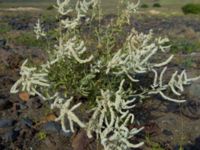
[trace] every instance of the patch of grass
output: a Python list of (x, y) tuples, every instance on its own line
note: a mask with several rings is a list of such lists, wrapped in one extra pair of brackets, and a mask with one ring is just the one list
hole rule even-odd
[(150, 6), (147, 4), (143, 4), (142, 3), (141, 8), (148, 8)]
[(4, 34), (10, 31), (11, 30), (11, 26), (10, 26), (6, 23), (1, 23), (0, 26), (0, 34)]
[[(57, 18), (51, 13), (53, 12), (46, 12), (42, 14), (41, 19), (44, 23), (55, 23)], [(54, 11), (54, 10), (53, 9), (53, 11)]]
[(30, 47), (39, 47), (44, 48), (46, 44), (44, 41), (45, 40), (37, 40), (34, 34), (35, 33), (29, 32), (26, 32), (22, 33), (18, 36), (13, 39), (12, 38), (13, 42), (17, 45), (20, 45)]
[(182, 10), (184, 14), (200, 14), (200, 4), (196, 4), (190, 3), (191, 4), (187, 4), (182, 7)]
[(47, 10), (53, 10), (54, 8), (54, 6), (53, 5), (49, 5), (47, 8)]
[(157, 7), (158, 8), (162, 7), (160, 3), (155, 3), (154, 2), (153, 7)]
[(194, 62), (192, 58), (188, 58), (184, 60), (183, 64), (184, 66), (189, 68), (192, 67), (192, 66)]
[(183, 39), (178, 39), (180, 40), (173, 40), (175, 41), (171, 42), (172, 48), (171, 46), (171, 51), (174, 53), (181, 52), (185, 53), (189, 53), (197, 51), (200, 49), (200, 43)]
[(37, 137), (39, 141), (40, 140), (41, 141), (46, 139), (47, 135), (44, 131), (39, 131), (41, 132), (37, 133)]
[(164, 150), (159, 143), (152, 141), (149, 135), (148, 135), (145, 137), (146, 143), (151, 149), (152, 150)]

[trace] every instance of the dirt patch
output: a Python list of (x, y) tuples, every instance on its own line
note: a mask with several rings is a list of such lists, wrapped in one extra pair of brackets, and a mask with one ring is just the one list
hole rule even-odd
[(14, 8), (4, 8), (0, 9), (0, 11), (9, 11), (13, 12), (24, 11), (37, 11), (35, 12), (40, 11), (41, 11), (43, 10), (38, 8), (32, 7), (18, 7)]
[(156, 10), (149, 10), (149, 13), (153, 15), (159, 15), (160, 13), (160, 11)]

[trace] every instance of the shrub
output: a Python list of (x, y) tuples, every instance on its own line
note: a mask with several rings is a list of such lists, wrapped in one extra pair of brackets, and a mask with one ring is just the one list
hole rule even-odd
[(45, 47), (44, 41), (40, 40), (40, 41), (36, 39), (35, 40), (35, 35), (29, 32), (23, 32), (25, 33), (21, 33), (21, 35), (16, 37), (13, 40), (16, 45), (23, 45), (29, 47)]
[(200, 14), (200, 4), (194, 4), (190, 3), (192, 4), (186, 4), (186, 5), (182, 7), (182, 10), (184, 14)]
[[(123, 28), (130, 24), (130, 17), (136, 10), (139, 4), (135, 4), (129, 1), (122, 1), (122, 5), (119, 10), (119, 16), (106, 25), (101, 25), (101, 12), (99, 0), (81, 1), (77, 1), (75, 9), (71, 9), (70, 0), (58, 1), (56, 8), (58, 12), (59, 24), (58, 29), (55, 29), (58, 33), (57, 41), (51, 41), (51, 45), (55, 45), (48, 49), (48, 59), (45, 63), (36, 66), (25, 60), (21, 67), (20, 73), (21, 77), (16, 82), (11, 89), (11, 93), (26, 92), (32, 96), (38, 95), (44, 100), (48, 100), (52, 109), (57, 109), (61, 112), (56, 121), (61, 121), (62, 129), (66, 132), (75, 132), (74, 123), (85, 129), (88, 137), (97, 137), (100, 141), (105, 150), (127, 150), (133, 148), (137, 148), (143, 145), (143, 142), (133, 144), (130, 140), (144, 128), (142, 127), (137, 128), (133, 126), (133, 129), (128, 128), (128, 124), (136, 124), (133, 110), (137, 102), (155, 95), (159, 95), (166, 100), (179, 103), (185, 102), (185, 100), (180, 100), (176, 98), (184, 91), (184, 86), (200, 78), (188, 78), (185, 70), (179, 73), (176, 71), (169, 80), (163, 79), (167, 69), (166, 65), (172, 60), (173, 55), (168, 56), (165, 60), (161, 62), (153, 58), (159, 53), (164, 53), (171, 47), (165, 44), (169, 39), (159, 37), (155, 38), (151, 30), (146, 34), (137, 32), (134, 28), (128, 33), (124, 32)], [(81, 120), (74, 112), (76, 109), (81, 107), (81, 103), (80, 99), (84, 99), (88, 102), (93, 102), (93, 107), (91, 111), (84, 111), (92, 114), (88, 120)], [(42, 28), (40, 21), (38, 21), (34, 29), (38, 40), (47, 35)], [(148, 85), (143, 86), (143, 80), (139, 76), (152, 73), (153, 78)], [(171, 97), (167, 95), (171, 91), (176, 97)], [(84, 29), (88, 30), (90, 26), (90, 31), (85, 35)], [(93, 39), (93, 43), (88, 42), (90, 38)], [(74, 16), (68, 17), (72, 12)], [(66, 119), (68, 119), (69, 125), (67, 123)], [(125, 35), (124, 39), (121, 35)]]
[(148, 4), (143, 4), (142, 3), (141, 8), (148, 8), (149, 7)]
[(45, 9), (49, 10), (53, 10), (54, 8), (54, 6), (52, 5), (50, 5)]
[(200, 44), (197, 42), (189, 40), (181, 39), (177, 40), (173, 40), (175, 41), (171, 42), (172, 46), (171, 48), (172, 52), (177, 53), (177, 52), (190, 53), (197, 51), (200, 49)]
[(161, 4), (159, 3), (155, 3), (154, 2), (153, 7), (157, 7), (157, 8), (161, 7)]

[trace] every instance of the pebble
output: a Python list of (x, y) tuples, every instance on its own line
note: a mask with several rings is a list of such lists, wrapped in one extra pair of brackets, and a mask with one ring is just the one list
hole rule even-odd
[(27, 101), (27, 106), (32, 109), (37, 109), (41, 107), (42, 107), (42, 103), (41, 103), (39, 98), (32, 98)]
[(25, 118), (27, 119), (22, 119), (20, 122), (21, 127), (22, 126), (26, 126), (31, 127), (33, 126), (33, 121), (31, 119)]
[(51, 121), (46, 123), (45, 123), (42, 128), (43, 128), (44, 131), (48, 133), (60, 133), (61, 131), (62, 130), (60, 125), (56, 122)]
[(8, 42), (4, 39), (0, 39), (0, 47), (2, 48), (6, 46), (6, 42)]
[(5, 128), (12, 127), (14, 124), (16, 122), (12, 119), (0, 119), (0, 128)]
[(174, 134), (172, 132), (166, 129), (164, 129), (163, 132), (164, 135), (168, 136), (172, 136)]
[(19, 135), (19, 132), (17, 131), (11, 130), (7, 132), (1, 137), (7, 142), (12, 142), (16, 140)]
[(0, 111), (3, 110), (8, 109), (12, 107), (12, 103), (6, 99), (0, 99)]
[(193, 83), (189, 88), (189, 92), (188, 90), (189, 97), (195, 99), (199, 99), (200, 97), (200, 83), (198, 82), (193, 82)]
[(73, 134), (71, 131), (67, 132), (65, 132), (62, 130), (60, 130), (60, 135), (61, 135), (67, 138), (71, 137)]

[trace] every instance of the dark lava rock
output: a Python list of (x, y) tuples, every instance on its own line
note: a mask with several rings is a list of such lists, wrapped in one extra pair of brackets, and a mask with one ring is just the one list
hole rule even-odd
[(64, 132), (62, 129), (60, 132), (60, 136), (61, 135), (67, 138), (68, 138), (72, 136), (72, 132), (71, 131), (69, 132)]
[(23, 119), (20, 121), (20, 125), (23, 126), (32, 127), (33, 125), (33, 121), (31, 119), (25, 118), (27, 119)]
[(0, 119), (0, 128), (4, 128), (11, 127), (14, 125), (15, 121), (12, 119)]
[(19, 104), (19, 109), (24, 110), (28, 108), (28, 106), (27, 106), (23, 103), (19, 103), (18, 106)]
[(200, 117), (200, 108), (199, 110), (200, 106), (200, 102), (198, 101), (191, 100), (189, 101), (183, 106), (182, 111), (183, 115), (191, 119), (199, 119)]
[(17, 131), (11, 130), (7, 132), (2, 136), (3, 140), (5, 140), (7, 142), (12, 142), (16, 140), (19, 135), (19, 132)]
[(0, 39), (0, 47), (2, 48), (6, 46), (6, 42), (8, 42), (4, 39)]
[(190, 87), (188, 93), (190, 98), (197, 99), (199, 99), (200, 97), (200, 82), (194, 82)]
[(1, 144), (0, 145), (0, 149), (3, 150), (5, 149), (5, 146)]
[(42, 128), (45, 132), (50, 133), (60, 133), (61, 131), (61, 127), (58, 123), (51, 121), (46, 123), (45, 123)]
[(48, 133), (56, 133), (67, 138), (72, 136), (72, 132), (64, 132), (61, 127), (60, 124), (59, 124), (56, 122), (51, 121), (46, 123), (43, 125), (43, 130)]
[(12, 19), (9, 23), (9, 25), (11, 25), (13, 29), (18, 30), (25, 30), (29, 28), (28, 23), (26, 22), (20, 21), (22, 20)]
[(27, 106), (31, 109), (37, 109), (41, 107), (42, 105), (42, 104), (39, 98), (37, 96), (36, 98), (32, 98), (27, 102)]
[(0, 111), (3, 110), (8, 109), (12, 107), (12, 103), (6, 99), (0, 99)]
[(163, 132), (164, 135), (168, 136), (172, 136), (174, 134), (172, 132), (166, 129), (164, 129)]
[(7, 59), (6, 58), (6, 62), (7, 62), (10, 69), (13, 69), (20, 68), (21, 64), (21, 62), (23, 59), (23, 57), (17, 53), (11, 53)]
[[(186, 150), (200, 150), (200, 137), (197, 137), (194, 142), (195, 143), (191, 143), (184, 145), (183, 144), (183, 149)], [(180, 146), (178, 145), (176, 145), (173, 150), (180, 150)]]

